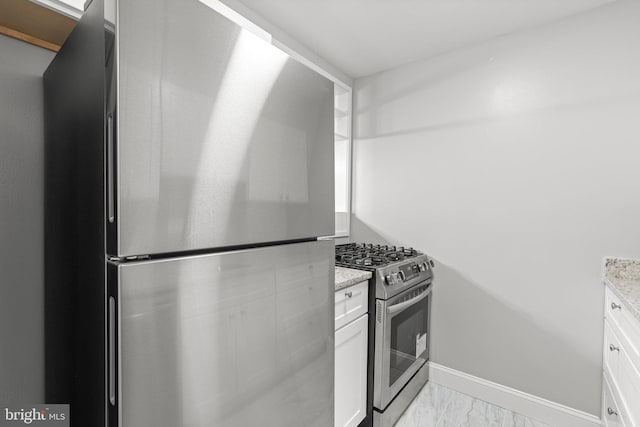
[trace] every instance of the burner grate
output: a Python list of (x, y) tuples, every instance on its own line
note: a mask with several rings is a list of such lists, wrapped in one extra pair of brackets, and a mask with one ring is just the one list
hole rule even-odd
[(388, 264), (404, 260), (413, 257), (418, 256), (420, 253), (412, 248), (408, 247), (365, 243), (351, 243), (336, 246), (335, 256), (336, 264), (344, 266), (351, 266), (375, 268), (384, 266)]

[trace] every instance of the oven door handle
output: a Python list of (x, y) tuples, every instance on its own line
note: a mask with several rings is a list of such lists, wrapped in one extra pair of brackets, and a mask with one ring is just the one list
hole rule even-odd
[(426, 290), (419, 295), (409, 300), (391, 306), (387, 308), (387, 312), (389, 315), (393, 315), (417, 303), (427, 297), (431, 290)]

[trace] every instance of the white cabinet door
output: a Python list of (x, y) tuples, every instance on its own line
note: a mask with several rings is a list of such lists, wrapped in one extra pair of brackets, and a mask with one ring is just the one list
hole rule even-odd
[(368, 315), (364, 314), (354, 321), (339, 329), (335, 333), (335, 427), (353, 427), (358, 425), (364, 418), (366, 414), (367, 368), (367, 345)]

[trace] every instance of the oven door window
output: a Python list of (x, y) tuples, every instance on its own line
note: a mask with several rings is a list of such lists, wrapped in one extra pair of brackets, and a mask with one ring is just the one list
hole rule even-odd
[(390, 326), (391, 330), (389, 387), (399, 378), (419, 359), (426, 361), (428, 357), (428, 306), (429, 308), (428, 299), (430, 296), (419, 302), (406, 308), (391, 318)]

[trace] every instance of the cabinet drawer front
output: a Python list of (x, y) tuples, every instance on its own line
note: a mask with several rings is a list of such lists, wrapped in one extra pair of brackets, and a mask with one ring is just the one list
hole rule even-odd
[(606, 295), (605, 316), (611, 323), (612, 327), (622, 342), (625, 348), (627, 354), (638, 371), (640, 371), (640, 321), (629, 311), (628, 307), (623, 305), (618, 297), (606, 286)]
[(368, 292), (368, 282), (364, 281), (355, 285), (339, 290), (335, 292), (335, 328), (336, 330), (367, 312)]
[(620, 338), (616, 335), (608, 319), (605, 323), (604, 355), (605, 369), (611, 379), (610, 384), (618, 397), (618, 408), (626, 414), (625, 418), (629, 420), (630, 424), (636, 426), (640, 425), (640, 406), (636, 403), (640, 401), (640, 373), (634, 365), (626, 352), (626, 348), (621, 342)]
[(603, 424), (607, 427), (624, 427), (625, 425), (623, 420), (624, 414), (621, 412), (613, 394), (610, 386), (605, 375), (603, 378), (603, 397), (602, 416)]

